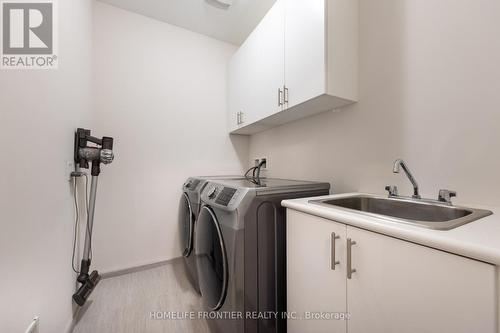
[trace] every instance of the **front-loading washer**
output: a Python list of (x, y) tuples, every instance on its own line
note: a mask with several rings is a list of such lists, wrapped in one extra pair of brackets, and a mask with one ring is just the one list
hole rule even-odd
[(227, 176), (205, 176), (189, 177), (183, 185), (179, 206), (178, 216), (180, 245), (180, 252), (184, 259), (186, 269), (186, 273), (188, 280), (195, 290), (200, 293), (197, 275), (197, 269), (194, 254), (194, 245), (196, 229), (196, 222), (200, 210), (201, 196), (202, 191), (209, 180), (240, 179), (244, 179), (244, 176), (229, 175)]
[[(263, 179), (260, 185), (244, 180), (221, 180), (209, 181), (204, 188), (201, 197), (201, 207), (197, 223), (195, 252), (199, 285), (205, 310), (211, 313), (208, 322), (213, 333), (274, 333), (286, 331), (286, 318), (282, 315), (286, 310), (286, 219), (285, 210), (281, 205), (282, 200), (295, 198), (321, 196), (329, 194), (330, 185), (326, 183), (273, 179)], [(258, 314), (275, 313), (279, 315), (264, 318)]]

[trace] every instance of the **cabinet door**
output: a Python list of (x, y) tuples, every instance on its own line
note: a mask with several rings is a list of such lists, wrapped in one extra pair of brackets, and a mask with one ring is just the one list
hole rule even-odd
[(250, 77), (250, 85), (246, 91), (246, 101), (248, 105), (248, 122), (251, 123), (255, 121), (260, 120), (278, 111), (282, 111), (282, 107), (279, 103), (278, 89), (282, 89), (284, 82), (284, 0), (277, 0), (276, 2), (247, 40), (247, 52), (248, 60), (245, 65)]
[[(297, 318), (287, 320), (287, 332), (294, 333), (314, 332), (319, 333), (344, 333), (346, 329), (346, 321), (337, 319), (323, 320), (306, 320), (306, 312), (317, 313), (345, 313), (346, 309), (345, 246), (346, 226), (324, 219), (292, 210), (287, 209), (287, 312), (296, 313)], [(333, 253), (338, 263), (333, 271)], [(332, 240), (335, 235), (338, 239)]]
[(241, 49), (234, 54), (229, 63), (228, 70), (228, 88), (227, 86), (228, 93), (227, 97), (229, 130), (232, 131), (240, 127), (240, 118), (239, 114), (245, 109), (244, 100), (245, 94), (245, 90), (248, 85), (248, 79), (245, 75), (244, 64), (245, 56)]
[(326, 38), (326, 0), (285, 0), (285, 84), (288, 89), (288, 103), (284, 107), (292, 107), (296, 105), (318, 96), (326, 92), (326, 52), (325, 48)]
[(351, 320), (347, 324), (349, 333), (441, 333), (445, 332), (462, 333), (478, 332), (485, 333), (494, 333), (496, 325), (495, 278), (494, 266), (455, 255), (352, 227), (347, 227), (347, 237), (356, 242), (352, 247), (352, 266), (356, 271), (347, 282), (347, 302)]
[(282, 109), (279, 100), (278, 89), (283, 89), (284, 81), (284, 0), (277, 1), (236, 53), (229, 65), (229, 75), (228, 100), (231, 125), (230, 129), (234, 129), (238, 112), (243, 112), (240, 126), (244, 126), (264, 118)]

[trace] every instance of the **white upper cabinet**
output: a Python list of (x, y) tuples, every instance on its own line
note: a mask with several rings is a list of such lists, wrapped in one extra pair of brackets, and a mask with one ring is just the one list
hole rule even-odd
[(283, 89), (284, 81), (284, 1), (278, 0), (266, 15), (261, 22), (231, 59), (229, 67), (228, 105), (230, 110), (230, 127), (231, 131), (257, 121), (282, 110), (282, 94), (277, 89)]
[(290, 108), (310, 99), (325, 93), (326, 82), (325, 33), (325, 0), (286, 0), (285, 13), (285, 84), (287, 91), (286, 101), (287, 101), (286, 107)]
[(229, 67), (228, 106), (229, 110), (230, 132), (234, 134), (251, 134), (298, 119), (321, 112), (341, 107), (358, 100), (358, 0), (278, 0), (273, 7), (236, 53), (230, 63)]

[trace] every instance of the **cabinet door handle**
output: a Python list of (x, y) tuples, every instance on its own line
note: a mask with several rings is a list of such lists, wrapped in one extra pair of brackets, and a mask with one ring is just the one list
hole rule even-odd
[(282, 106), (283, 104), (283, 92), (280, 87), (279, 89), (278, 87), (278, 106)]
[(287, 87), (285, 85), (284, 88), (284, 104), (288, 104), (289, 102), (289, 91)]
[(347, 279), (351, 279), (352, 278), (352, 274), (356, 272), (356, 269), (353, 269), (352, 266), (352, 246), (357, 244), (356, 243), (354, 240), (353, 242), (351, 238), (348, 238), (347, 241)]
[(243, 124), (244, 120), (243, 122), (243, 117), (244, 113), (240, 111), (240, 112), (237, 113), (237, 125), (239, 125)]
[(332, 232), (331, 235), (331, 270), (335, 270), (336, 266), (337, 265), (341, 263), (338, 261), (336, 261), (336, 239), (337, 239), (341, 238), (334, 233), (336, 232)]

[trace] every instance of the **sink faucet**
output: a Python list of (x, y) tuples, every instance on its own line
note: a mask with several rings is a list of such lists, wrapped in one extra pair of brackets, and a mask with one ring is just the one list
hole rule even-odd
[[(410, 181), (412, 183), (414, 192), (412, 196), (413, 199), (417, 199), (428, 202), (435, 203), (440, 203), (450, 205), (452, 205), (451, 198), (457, 196), (457, 193), (458, 192), (444, 189), (439, 190), (438, 200), (430, 199), (422, 199), (419, 193), (419, 187), (417, 182), (413, 176), (405, 162), (401, 159), (397, 159), (394, 163), (393, 170), (394, 173), (400, 173), (400, 169), (404, 169), (403, 170)], [(399, 195), (397, 186), (391, 186), (389, 185), (384, 188), (389, 194), (389, 198), (409, 198), (407, 197), (403, 197)]]
[(400, 173), (400, 169), (404, 169), (403, 170), (410, 181), (412, 183), (414, 192), (412, 196), (412, 197), (416, 199), (420, 199), (421, 197), (419, 193), (419, 187), (417, 182), (413, 176), (405, 162), (401, 159), (397, 159), (394, 163), (393, 170), (394, 173)]

